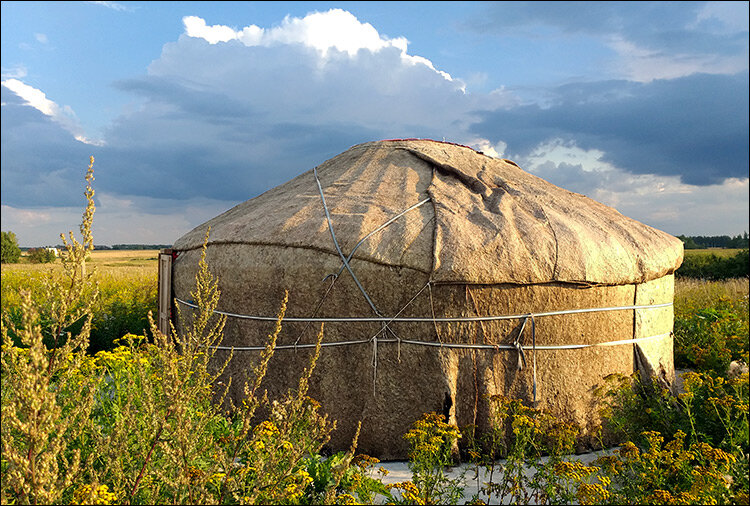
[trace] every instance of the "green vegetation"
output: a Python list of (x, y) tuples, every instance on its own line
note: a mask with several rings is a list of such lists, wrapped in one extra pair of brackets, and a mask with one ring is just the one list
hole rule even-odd
[(1, 263), (17, 263), (21, 255), (21, 251), (14, 233), (10, 231), (6, 232), (1, 232), (0, 253), (0, 259)]
[[(157, 289), (154, 271), (155, 261), (150, 269), (128, 266), (129, 262), (118, 262), (115, 267), (105, 267), (109, 264), (100, 258), (98, 262), (87, 262), (90, 267), (106, 266), (102, 269), (92, 269), (92, 274), (96, 282), (98, 296), (94, 299), (93, 285), (87, 288), (85, 296), (92, 299), (92, 322), (89, 341), (89, 350), (92, 355), (101, 350), (113, 350), (118, 339), (129, 333), (150, 335), (148, 313), (157, 311)], [(53, 308), (60, 303), (58, 293), (49, 292), (50, 280), (60, 284), (64, 279), (61, 263), (51, 265), (21, 264), (22, 268), (4, 270), (2, 276), (0, 305), (4, 319), (16, 328), (22, 328), (22, 291), (26, 290), (39, 314), (39, 321), (43, 323), (51, 321)], [(17, 335), (9, 328), (9, 336), (17, 343)], [(47, 334), (45, 344), (52, 345), (52, 336)], [(44, 332), (49, 328), (43, 325)]]
[(675, 337), (675, 367), (712, 371), (716, 375), (726, 371), (731, 361), (742, 361), (748, 364), (748, 332), (748, 281), (737, 279), (726, 282), (697, 282), (688, 280), (678, 284), (676, 296), (674, 333)]
[[(87, 206), (81, 228), (83, 243), (72, 238), (66, 245), (62, 277), (48, 275), (44, 280), (53, 301), (47, 319), (41, 320), (30, 291), (20, 290), (20, 326), (2, 316), (2, 446), (0, 499), (1, 503), (45, 504), (168, 503), (296, 503), (312, 480), (307, 471), (307, 458), (318, 453), (336, 425), (318, 412), (320, 406), (306, 396), (308, 382), (319, 353), (319, 345), (307, 371), (302, 371), (298, 387), (273, 403), (259, 390), (281, 326), (286, 302), (282, 303), (279, 317), (250, 382), (243, 385), (247, 396), (239, 407), (223, 402), (228, 386), (215, 382), (225, 366), (211, 367), (215, 344), (222, 339), (224, 320), (213, 312), (219, 299), (218, 284), (207, 269), (204, 248), (193, 294), (203, 310), (184, 322), (181, 333), (160, 334), (149, 317), (153, 340), (126, 334), (117, 349), (92, 356), (87, 352), (95, 305), (99, 296), (96, 278), (86, 268), (86, 257), (93, 247), (90, 228), (94, 212), (92, 158), (87, 177)], [(266, 420), (255, 416), (260, 410), (270, 413)], [(348, 468), (352, 454), (342, 459)], [(335, 491), (338, 479), (329, 488)]]
[[(720, 250), (713, 250), (709, 253), (686, 253), (683, 263), (674, 274), (679, 277), (694, 278), (713, 280), (718, 280), (745, 277), (750, 276), (750, 256), (747, 249), (738, 251), (729, 257), (727, 252), (723, 255), (715, 253)], [(735, 250), (728, 250), (731, 252)]]
[(732, 237), (726, 235), (720, 236), (687, 236), (681, 235), (677, 237), (683, 241), (685, 249), (723, 248), (748, 249), (750, 239), (747, 232), (743, 234)]
[[(65, 252), (60, 263), (4, 267), (2, 274), (2, 412), (0, 466), (0, 501), (4, 504), (352, 504), (382, 501), (394, 504), (457, 503), (473, 493), (469, 503), (481, 505), (485, 499), (520, 504), (746, 504), (748, 500), (748, 373), (727, 372), (730, 361), (748, 361), (748, 278), (717, 282), (677, 279), (675, 297), (675, 361), (695, 371), (685, 376), (685, 392), (677, 396), (645, 377), (611, 375), (600, 390), (604, 422), (600, 434), (624, 442), (588, 465), (571, 456), (579, 428), (510, 398), (493, 396), (494, 425), (480, 435), (471, 427), (456, 428), (434, 413), (424, 414), (404, 436), (409, 445), (412, 479), (384, 486), (385, 469), (375, 470), (377, 459), (356, 454), (356, 435), (349, 451), (324, 458), (319, 452), (336, 426), (306, 394), (324, 334), (321, 326), (316, 351), (296, 386), (279, 399), (269, 399), (260, 389), (284, 319), (286, 300), (281, 301), (278, 319), (269, 331), (268, 343), (243, 388), (247, 395), (239, 406), (226, 399), (227, 386), (217, 380), (228, 362), (217, 363), (212, 346), (221, 342), (225, 319), (214, 314), (221, 293), (202, 254), (192, 296), (202, 310), (177, 319), (182, 323), (164, 336), (149, 317), (156, 303), (154, 252), (142, 252), (141, 257), (94, 256), (91, 229), (93, 213), (93, 157), (87, 174), (86, 205), (81, 226), (82, 242), (63, 237)], [(463, 457), (480, 478), (476, 491), (466, 489), (465, 474), (451, 479), (449, 469), (459, 461), (458, 440), (468, 449)], [(95, 339), (97, 329), (108, 337)]]
[(27, 258), (30, 263), (52, 263), (56, 261), (57, 257), (54, 251), (50, 249), (44, 248), (34, 248), (29, 250), (27, 254)]

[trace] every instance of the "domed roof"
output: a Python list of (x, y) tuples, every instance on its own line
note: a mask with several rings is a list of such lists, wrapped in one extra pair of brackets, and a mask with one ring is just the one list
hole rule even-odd
[(673, 272), (682, 263), (683, 247), (681, 240), (634, 220), (583, 195), (567, 191), (520, 169), (513, 161), (491, 158), (465, 146), (428, 140), (395, 140), (371, 142), (357, 145), (305, 173), (223, 213), (178, 239), (172, 248), (179, 251), (202, 247), (206, 226), (211, 226), (209, 245), (227, 244), (272, 245), (311, 249), (339, 256), (331, 236), (318, 183), (323, 192), (335, 234), (343, 254), (357, 259), (429, 272), (434, 283), (497, 284), (501, 283), (524, 284), (547, 283), (625, 284), (645, 282)]

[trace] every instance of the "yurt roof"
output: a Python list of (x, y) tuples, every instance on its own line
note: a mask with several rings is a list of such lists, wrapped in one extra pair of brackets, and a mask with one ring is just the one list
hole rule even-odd
[(346, 256), (357, 246), (352, 258), (427, 272), (434, 283), (511, 284), (553, 283), (624, 284), (645, 282), (673, 272), (682, 263), (683, 247), (681, 240), (623, 215), (612, 208), (527, 173), (511, 161), (492, 158), (465, 146), (429, 140), (392, 140), (359, 144), (297, 177), (235, 207), (189, 232), (173, 244), (176, 251), (200, 248), (205, 238), (206, 225), (211, 227), (209, 244), (258, 244), (311, 249), (338, 256), (321, 197), (321, 188), (338, 244)]

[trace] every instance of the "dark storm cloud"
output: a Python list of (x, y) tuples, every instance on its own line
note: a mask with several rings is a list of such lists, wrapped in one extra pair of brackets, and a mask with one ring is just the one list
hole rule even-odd
[(203, 143), (190, 136), (183, 139), (173, 137), (131, 148), (105, 148), (99, 158), (108, 171), (107, 184), (119, 194), (181, 200), (199, 197), (229, 201), (243, 201), (253, 197), (306, 171), (355, 144), (369, 140), (372, 135), (359, 125), (326, 126), (291, 124), (265, 126), (263, 130), (246, 125), (242, 132), (227, 130), (227, 135), (222, 135), (202, 124), (196, 123), (182, 127), (205, 133), (206, 137)]
[(181, 112), (202, 117), (209, 121), (213, 118), (225, 121), (233, 118), (237, 119), (250, 118), (254, 111), (246, 104), (231, 98), (225, 94), (217, 93), (207, 89), (191, 88), (181, 83), (173, 82), (167, 79), (155, 77), (115, 81), (113, 86), (118, 89), (148, 98), (153, 101), (169, 101)]
[(605, 160), (624, 170), (637, 174), (655, 174), (680, 176), (683, 182), (698, 185), (716, 184), (730, 177), (748, 178), (748, 72), (732, 76), (698, 74), (671, 80), (658, 80), (647, 83), (616, 81), (565, 85), (553, 90), (551, 106), (528, 105), (511, 109), (477, 113), (482, 119), (471, 127), (472, 131), (495, 142), (505, 141), (512, 156), (523, 156), (545, 141), (558, 138), (575, 142), (579, 148), (603, 150)]
[(1, 170), (0, 199), (4, 205), (32, 207), (80, 205), (83, 201), (82, 190), (85, 184), (84, 179), (90, 155), (95, 154), (96, 148), (76, 141), (69, 132), (33, 107), (25, 105), (23, 100), (2, 85), (0, 91), (2, 121), (0, 160)]
[[(486, 33), (511, 34), (517, 29), (542, 26), (553, 27), (565, 33), (609, 36), (621, 36), (642, 46), (668, 52), (686, 52), (716, 54), (731, 54), (747, 51), (747, 30), (748, 2), (731, 2), (729, 9), (734, 11), (734, 19), (720, 18), (705, 12), (708, 2), (571, 2), (541, 1), (537, 2), (498, 2), (486, 4), (482, 21), (473, 23), (471, 28)], [(536, 34), (542, 36), (543, 31)]]
[(95, 156), (95, 185), (97, 192), (116, 195), (150, 197), (155, 205), (162, 199), (183, 200), (197, 198), (237, 201), (249, 199), (317, 165), (354, 145), (378, 137), (376, 132), (355, 124), (312, 125), (300, 123), (255, 124), (234, 110), (218, 115), (222, 99), (216, 109), (204, 105), (217, 98), (210, 93), (166, 93), (169, 87), (158, 88), (171, 98), (168, 102), (150, 101), (144, 110), (132, 116), (118, 118), (105, 146), (87, 145), (75, 140), (71, 133), (2, 86), (2, 204), (14, 207), (81, 206), (84, 178), (90, 154)]

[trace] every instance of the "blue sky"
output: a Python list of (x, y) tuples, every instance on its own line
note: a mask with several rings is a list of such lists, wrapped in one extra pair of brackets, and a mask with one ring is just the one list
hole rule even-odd
[(94, 230), (95, 243), (171, 243), (186, 232), (223, 211), (305, 171), (359, 142), (400, 137), (442, 138), (516, 161), (521, 167), (553, 183), (611, 205), (624, 214), (675, 235), (735, 235), (748, 229), (748, 2), (3, 2), (0, 6), (2, 73), (1, 176), (2, 230), (14, 230), (22, 246), (57, 244), (60, 232), (77, 229), (83, 207), (83, 179), (89, 155), (95, 156), (97, 202)]

